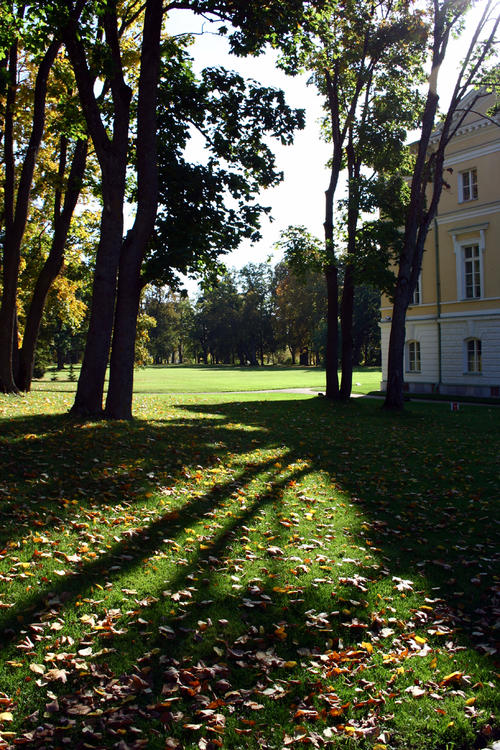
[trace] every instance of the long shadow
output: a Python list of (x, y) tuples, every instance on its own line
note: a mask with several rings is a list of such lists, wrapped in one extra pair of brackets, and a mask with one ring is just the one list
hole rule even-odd
[[(66, 726), (75, 738), (74, 747), (110, 745), (126, 735), (130, 748), (146, 727), (152, 730), (148, 747), (164, 747), (165, 734), (174, 735), (187, 748), (195, 730), (184, 730), (182, 723), (210, 722), (203, 713), (227, 706), (250, 723), (255, 735), (238, 735), (228, 747), (264, 747), (270, 731), (280, 743), (279, 724), (294, 704), (306, 712), (319, 710), (316, 699), (308, 699), (303, 682), (291, 681), (282, 699), (278, 694), (288, 665), (296, 662), (298, 646), (314, 655), (323, 651), (326, 636), (337, 655), (330, 666), (341, 675), (345, 658), (360, 639), (360, 631), (344, 627), (340, 621), (317, 619), (311, 612), (329, 596), (328, 585), (297, 584), (292, 593), (274, 590), (272, 578), (288, 560), (262, 552), (261, 581), (244, 581), (230, 593), (219, 591), (219, 573), (236, 564), (233, 547), (271, 503), (279, 510), (284, 487), (318, 471), (331, 482), (331, 501), (339, 492), (359, 510), (360, 521), (350, 540), (369, 547), (384, 567), (383, 576), (422, 581), (438, 602), (445, 621), (461, 630), (457, 637), (483, 651), (491, 643), (489, 629), (495, 603), (489, 574), (493, 573), (494, 516), (497, 485), (498, 435), (494, 417), (485, 411), (481, 426), (463, 410), (458, 423), (453, 414), (433, 425), (432, 409), (417, 406), (402, 420), (383, 414), (374, 404), (332, 405), (317, 398), (308, 400), (227, 402), (215, 404), (181, 404), (179, 410), (206, 414), (200, 427), (198, 416), (142, 424), (81, 427), (61, 417), (14, 420), (10, 428), (19, 439), (33, 432), (23, 456), (32, 459), (48, 448), (51, 456), (72, 457), (75, 472), (89, 471), (84, 483), (96, 483), (82, 503), (91, 509), (100, 508), (119, 496), (139, 508), (146, 494), (160, 483), (174, 484), (183, 474), (178, 462), (199, 466), (202, 472), (230, 453), (242, 457), (243, 467), (211, 490), (135, 530), (129, 542), (117, 541), (97, 560), (85, 564), (71, 576), (26, 597), (18, 611), (6, 613), (5, 627), (17, 635), (21, 610), (26, 614), (23, 627), (83, 595), (106, 574), (111, 584), (116, 577), (110, 569), (119, 561), (116, 578), (137, 567), (145, 556), (163, 547), (165, 533), (175, 540), (184, 528), (220, 509), (236, 487), (246, 488), (265, 471), (270, 473), (269, 487), (211, 536), (210, 544), (193, 549), (165, 585), (173, 594), (191, 588), (189, 600), (176, 602), (158, 590), (150, 592), (151, 601), (135, 608), (144, 614), (128, 617), (126, 632), (103, 626), (100, 645), (114, 649), (92, 665), (81, 686), (74, 683), (56, 688), (61, 709), (57, 719), (47, 721), (30, 738), (31, 747), (52, 746), (68, 715), (78, 723)], [(121, 467), (117, 458), (110, 464), (115, 440), (123, 441), (123, 463), (138, 452), (140, 440), (149, 442), (138, 478), (108, 473)], [(287, 464), (307, 460), (307, 467), (291, 469), (285, 477), (271, 475), (274, 459), (243, 460), (246, 452), (280, 448)], [(74, 483), (62, 461), (43, 487), (49, 502)], [(37, 516), (39, 487), (31, 486), (29, 476), (20, 478), (22, 492), (33, 504), (17, 519), (30, 526)], [(255, 709), (244, 704), (257, 698), (277, 716), (276, 728), (254, 726)], [(289, 532), (277, 522), (273, 525), (273, 546), (283, 545)], [(262, 633), (260, 611), (272, 612), (275, 628)], [(58, 507), (57, 520), (71, 520), (72, 507)], [(213, 427), (231, 428), (214, 446)], [(344, 599), (361, 598), (346, 579)], [(366, 616), (362, 606), (350, 605), (357, 620), (363, 623)], [(108, 467), (91, 474), (93, 457)], [(17, 453), (10, 454), (5, 465), (17, 468)], [(120, 690), (116, 687), (116, 668), (123, 671)], [(8, 540), (20, 539), (27, 531), (18, 529)], [(212, 722), (209, 737), (218, 737), (217, 724)], [(81, 442), (76, 441), (78, 430), (89, 431)], [(242, 686), (229, 699), (231, 683)], [(184, 720), (176, 715), (177, 700), (184, 713)], [(286, 620), (286, 638), (279, 625)]]
[[(333, 482), (363, 513), (367, 528), (359, 532), (358, 541), (366, 541), (383, 556), (393, 575), (406, 579), (421, 573), (458, 614), (477, 610), (478, 618), (475, 622), (466, 615), (460, 619), (460, 627), (469, 634), (477, 628), (480, 620), (491, 625), (498, 603), (494, 575), (498, 573), (498, 526), (496, 517), (500, 470), (500, 445), (497, 413), (484, 408), (481, 414), (462, 410), (458, 422), (455, 413), (443, 412), (444, 406), (438, 405), (440, 420), (433, 419), (433, 407), (417, 406), (400, 418), (384, 414), (377, 404), (330, 404), (321, 399), (314, 399), (288, 402), (286, 408), (269, 402), (225, 403), (208, 407), (211, 413), (219, 413), (233, 421), (241, 420), (258, 428), (269, 430), (269, 437), (279, 439), (281, 431), (285, 431), (291, 460), (307, 454), (313, 462), (313, 470), (326, 472)], [(195, 410), (203, 412), (203, 406), (197, 405)]]
[[(186, 466), (198, 465), (203, 472), (220, 462), (226, 450), (205, 442), (204, 435), (219, 426), (219, 419), (204, 419), (202, 425), (195, 417), (191, 421), (170, 419), (152, 424), (137, 419), (133, 424), (79, 423), (64, 415), (14, 418), (2, 429), (0, 463), (0, 549), (9, 543), (27, 542), (34, 531), (41, 533), (45, 530), (75, 519), (78, 513), (95, 512), (124, 501), (134, 507), (141, 507), (149, 494), (163, 484), (174, 484), (182, 478)], [(252, 449), (252, 437), (242, 433), (240, 438), (243, 451)]]

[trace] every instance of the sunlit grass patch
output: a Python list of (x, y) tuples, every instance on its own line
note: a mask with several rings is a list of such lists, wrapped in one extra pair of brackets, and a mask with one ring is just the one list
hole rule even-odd
[(148, 747), (284, 747), (307, 742), (317, 746), (441, 750), (447, 745), (465, 750), (495, 735), (494, 621), (497, 590), (495, 505), (498, 491), (498, 414), (493, 408), (471, 407), (452, 414), (443, 406), (412, 405), (404, 416), (385, 415), (376, 401), (333, 406), (322, 399), (282, 394), (223, 396), (137, 396), (134, 422), (82, 423), (68, 417), (65, 395), (34, 393), (20, 400), (0, 396), (1, 430), (0, 626), (4, 647), (0, 678), (0, 736), (5, 744), (24, 741), (29, 747), (57, 746), (65, 736), (72, 745)]
[[(318, 391), (325, 391), (325, 370), (319, 367), (277, 366), (269, 365), (262, 367), (236, 367), (224, 365), (176, 365), (172, 366), (153, 366), (136, 369), (134, 375), (134, 393), (210, 393), (264, 390), (268, 389), (309, 388)], [(76, 390), (79, 369), (75, 368), (72, 380), (69, 368), (66, 367), (59, 371), (48, 371), (42, 379), (33, 382), (33, 390), (46, 393), (59, 392), (71, 393)], [(353, 393), (366, 393), (380, 390), (381, 373), (379, 368), (378, 367), (355, 368), (353, 376)]]

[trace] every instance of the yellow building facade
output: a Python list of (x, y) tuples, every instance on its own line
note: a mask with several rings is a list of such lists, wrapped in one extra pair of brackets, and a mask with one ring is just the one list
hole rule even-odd
[[(500, 117), (489, 118), (486, 113), (495, 101), (492, 96), (479, 100), (447, 147), (445, 165), (447, 186), (443, 190), (437, 215), (427, 239), (418, 287), (407, 313), (405, 353), (405, 389), (410, 392), (435, 393), (466, 396), (500, 396)], [(386, 388), (387, 356), (392, 308), (389, 298), (383, 297), (381, 307), (382, 389)]]

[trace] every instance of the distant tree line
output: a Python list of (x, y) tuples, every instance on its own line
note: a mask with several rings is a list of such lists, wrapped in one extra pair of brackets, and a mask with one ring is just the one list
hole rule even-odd
[[(282, 363), (324, 366), (326, 350), (326, 290), (322, 274), (312, 271), (298, 277), (284, 261), (272, 268), (267, 264), (248, 264), (238, 271), (230, 270), (215, 284), (208, 287), (193, 301), (167, 287), (150, 285), (143, 293), (136, 346), (136, 365), (165, 364), (193, 362), (218, 365), (253, 366)], [(355, 299), (353, 365), (376, 365), (380, 363), (379, 308), (379, 292), (372, 287), (360, 285), (357, 290)]]

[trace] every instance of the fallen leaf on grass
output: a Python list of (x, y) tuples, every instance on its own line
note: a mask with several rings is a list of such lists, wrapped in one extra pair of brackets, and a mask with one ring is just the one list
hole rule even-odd
[(43, 665), (35, 663), (33, 663), (29, 665), (30, 670), (35, 673), (38, 674), (44, 674), (47, 668)]
[(410, 694), (414, 697), (417, 698), (421, 697), (426, 694), (426, 693), (425, 689), (423, 689), (416, 685), (411, 685), (405, 689), (405, 693), (406, 692)]

